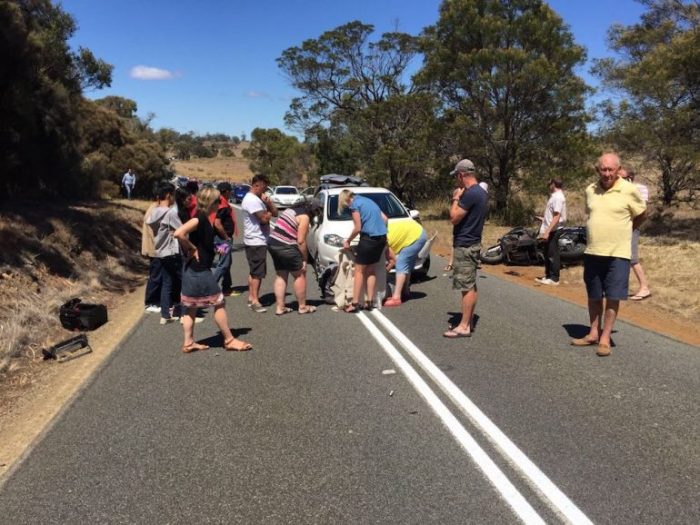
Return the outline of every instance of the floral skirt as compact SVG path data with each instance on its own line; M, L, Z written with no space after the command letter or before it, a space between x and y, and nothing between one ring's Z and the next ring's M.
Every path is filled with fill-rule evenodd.
M196 271L190 268L185 268L183 275L182 282L181 303L184 308L206 308L212 306L224 305L225 301L223 294L213 274L210 270Z

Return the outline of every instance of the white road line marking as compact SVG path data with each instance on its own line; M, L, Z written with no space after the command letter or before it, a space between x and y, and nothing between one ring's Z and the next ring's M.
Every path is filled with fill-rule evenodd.
M500 452L512 466L520 472L528 482L560 517L573 524L592 524L591 520L511 441L431 360L388 319L375 309L372 313L380 323L399 343L438 386L449 397Z
M370 333L394 362L402 371L408 380L440 419L454 437L521 520L527 524L544 524L545 522L511 482L431 389L396 348L362 312L357 316Z

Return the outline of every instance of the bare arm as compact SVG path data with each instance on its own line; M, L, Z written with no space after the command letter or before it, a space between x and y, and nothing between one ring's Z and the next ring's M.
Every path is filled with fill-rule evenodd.
M187 258L193 257L199 262L199 256L196 247L189 240L188 235L198 227L199 222L199 218L192 218L185 223L174 232L173 235L179 242Z
M310 220L308 215L304 214L298 216L297 221L298 219L297 242L305 265L308 260L308 250L306 240L309 230L309 226Z
M359 211L352 210L351 214L353 222L353 229L349 237L344 241L343 246L344 249L348 249L352 240L353 240L355 236L359 234L361 230L361 222L360 215Z
M459 206L459 201L464 192L464 188L457 188L453 193L449 214L450 224L456 225L460 223L464 218L467 215L468 211Z
M389 270L395 266L397 258L396 253L388 246L387 246L385 251L386 261L386 270Z
M648 217L648 213L646 209L645 211L633 219L633 229L639 229L641 225L645 222Z
M552 220L550 225L548 229L538 236L538 238L543 239L548 239L552 231L556 230L556 228L560 220L560 216L561 216L559 212L554 212Z
M220 237L225 240L229 240L229 237L225 230L221 221L217 216L214 223L214 228L219 236Z

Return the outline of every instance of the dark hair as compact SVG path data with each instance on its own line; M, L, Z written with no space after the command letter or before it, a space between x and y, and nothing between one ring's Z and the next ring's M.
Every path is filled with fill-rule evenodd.
M187 200L192 195L185 189L181 188L177 188L175 191L174 199L177 206L177 212L178 216L183 224L188 221L190 217L189 210L186 205Z
M268 177L266 175L260 174L256 174L258 175L254 175L251 181L251 185L253 185L257 183L258 182L262 182L267 185L269 186L270 182Z
M186 183L185 187L187 191L191 194L195 194L199 191L199 186L197 182L191 180Z
M557 189L562 189L563 187L563 182L561 178L555 177L550 179L549 184L553 184Z
M221 182L216 186L220 193L233 190L232 189L232 185L228 182Z
M165 199L168 195L173 194L175 190L175 186L168 182L160 182L157 188L156 197L160 200Z
M321 214L322 210L322 207L318 199L312 199L312 200L305 202L300 205L295 207L295 212L298 214L304 214L308 215L310 219Z

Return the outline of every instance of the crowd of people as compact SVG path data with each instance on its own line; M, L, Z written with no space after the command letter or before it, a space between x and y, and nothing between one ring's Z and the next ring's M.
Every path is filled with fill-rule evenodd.
M238 232L235 213L229 203L231 188L229 183L203 187L176 188L165 181L156 187L155 200L145 215L142 252L151 259L146 294L146 310L160 312L162 325L180 319L184 330L183 353L208 348L194 340L194 325L201 320L200 310L214 307L213 320L220 330L227 350L246 351L253 346L234 337L228 325L224 296L236 294L231 285L232 243ZM590 327L587 336L570 341L575 346L597 345L598 356L611 355L611 336L621 300L627 300L630 267L639 280L639 289L630 299L644 300L652 295L638 256L639 227L646 218L647 188L633 184L634 172L622 168L618 154L606 153L597 160L598 181L586 187L586 200L588 241L584 257L584 280L587 292ZM280 212L266 193L270 183L265 175L255 175L241 205L243 212L243 241L248 268L248 308L259 314L268 310L260 301L261 284L267 273L267 254L271 256L276 274L273 284L275 315L284 315L294 311L285 301L290 273L300 315L317 311L306 299L308 254L307 239L311 224L322 208L313 200ZM338 213L348 210L354 226L342 249L351 255L354 265L352 299L343 310L348 313L374 309L377 284L377 265L384 255L387 269L396 268L396 284L384 307L399 307L419 253L428 240L425 230L417 221L390 221L373 200L344 188L338 197ZM442 334L449 339L471 337L478 292L476 279L489 198L486 186L479 182L474 162L462 158L451 173L456 182L449 209L449 220L453 226L451 262L453 288L461 293L461 319ZM545 242L545 276L537 279L540 284L557 286L560 278L559 233L568 218L562 180L554 178L549 181L550 196L541 219L539 238Z

